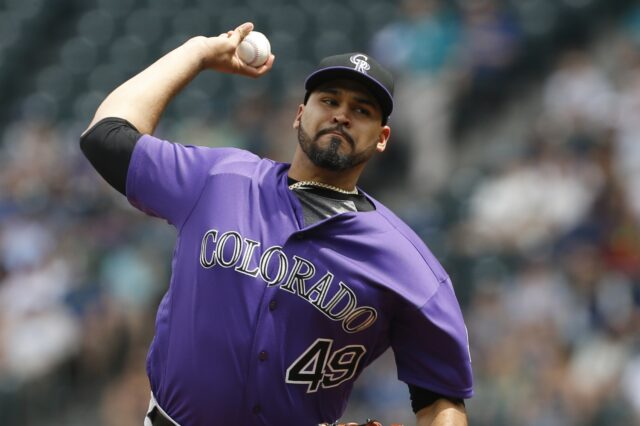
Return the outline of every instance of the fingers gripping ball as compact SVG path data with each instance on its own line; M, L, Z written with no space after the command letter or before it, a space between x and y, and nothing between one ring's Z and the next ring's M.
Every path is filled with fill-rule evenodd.
M271 52L270 42L263 33L256 31L252 31L245 37L238 47L236 52L239 58L246 64L256 68L262 66L268 59Z

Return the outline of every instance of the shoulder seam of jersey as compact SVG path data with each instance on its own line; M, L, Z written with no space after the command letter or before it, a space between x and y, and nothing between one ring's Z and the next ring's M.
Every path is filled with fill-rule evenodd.
M424 303L418 307L418 311L427 305L428 305L435 295L440 291L444 284L446 284L451 279L447 276L439 281L438 282L437 288L435 290L431 295L429 295Z
M189 220L203 195L204 191L206 187L206 183L211 176L230 175L234 175L244 177L250 179L250 176L237 173L234 173L230 171L223 171L225 172L214 173L212 174L208 173L206 178L201 188L197 198L195 200L189 212L185 217L182 223L178 229L180 232L182 229ZM258 162L265 160L258 156L257 156Z
M436 279L438 278L438 274L436 274L429 262L416 246L412 240L405 235L405 233L389 220L390 219L377 208L375 211L383 217L387 223L395 229L403 238L405 240L414 247L415 250L419 256L423 261ZM444 269L443 270L444 274L443 278L437 280L439 284L445 281L450 278Z

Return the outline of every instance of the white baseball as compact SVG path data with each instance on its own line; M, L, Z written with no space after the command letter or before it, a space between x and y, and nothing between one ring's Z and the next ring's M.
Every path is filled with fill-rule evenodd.
M246 64L256 68L262 66L268 59L271 52L270 42L263 33L256 31L252 31L246 36L237 48L237 55Z

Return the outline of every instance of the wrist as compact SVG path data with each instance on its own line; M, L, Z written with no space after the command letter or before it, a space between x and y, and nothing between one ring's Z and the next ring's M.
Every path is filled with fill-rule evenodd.
M207 64L211 55L212 46L211 46L207 37L203 36L196 36L186 41L182 46L182 48L188 51L190 57L194 58L199 72L207 68Z

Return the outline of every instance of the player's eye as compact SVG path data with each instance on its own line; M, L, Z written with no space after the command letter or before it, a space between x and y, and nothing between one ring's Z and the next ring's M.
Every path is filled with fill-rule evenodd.
M358 107L354 110L359 114L360 114L364 115L368 117L372 114L370 110L366 108L360 107Z
M339 104L338 103L335 99L331 98L324 98L320 101L326 104L331 106L335 106Z

